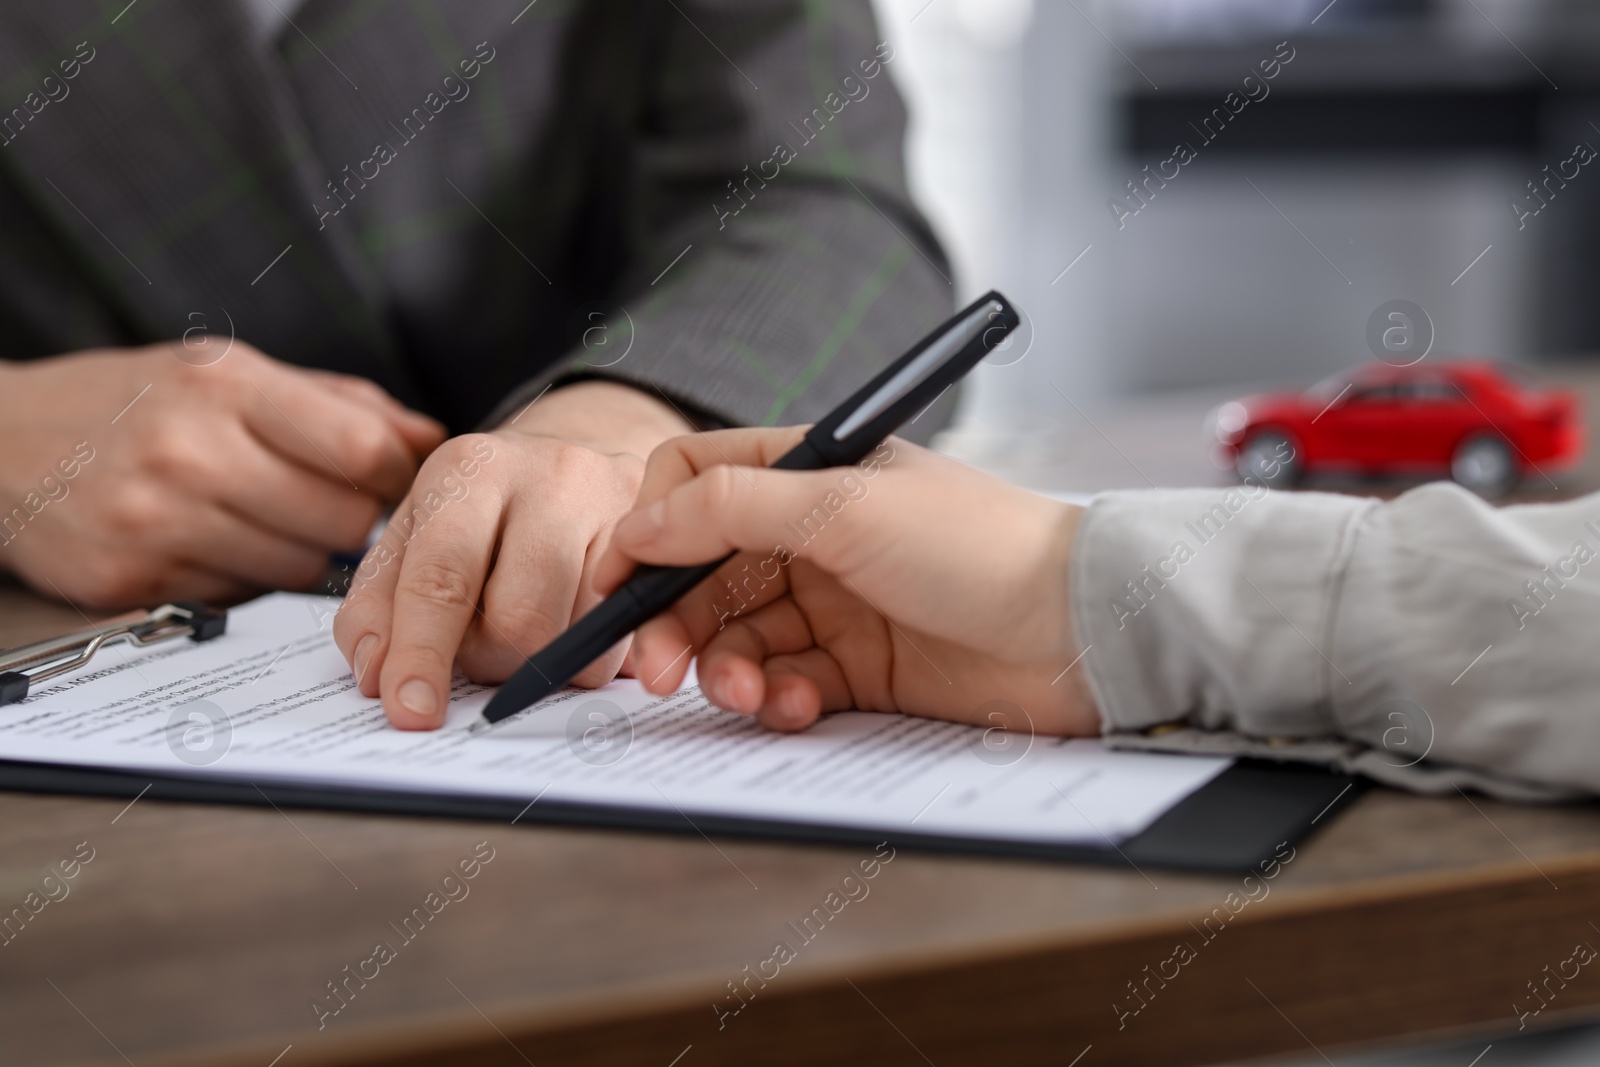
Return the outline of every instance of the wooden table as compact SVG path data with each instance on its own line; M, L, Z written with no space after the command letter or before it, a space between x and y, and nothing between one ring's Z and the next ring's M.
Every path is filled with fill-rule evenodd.
M50 866L87 842L95 858L0 951L0 1064L402 1064L631 1064L672 1067L730 1064L1016 1065L1203 1064L1270 1054L1313 1056L1363 1042L1516 1030L1513 1003L1534 1006L1525 983L1545 980L1581 941L1600 941L1600 805L1525 807L1460 796L1430 800L1376 789L1300 849L1260 898L1206 943L1193 928L1241 884L1228 878L899 853L830 924L734 1016L728 987L761 962L870 850L302 811L0 793L0 911L20 905ZM396 925L481 841L494 851L461 900L447 905L412 942L401 942ZM72 609L0 587L0 644L79 624ZM1600 1014L1600 966L1552 989L1532 1027ZM402 946L369 982L347 977L381 940ZM311 1004L343 980L349 1004L320 1028ZM1095 431L1149 441L1149 426L1106 414ZM1164 433L1191 441L1197 413L1174 403ZM1182 940L1195 956L1180 968L1166 962Z

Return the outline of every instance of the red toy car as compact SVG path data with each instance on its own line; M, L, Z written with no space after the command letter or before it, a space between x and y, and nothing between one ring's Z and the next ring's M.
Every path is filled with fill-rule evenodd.
M1207 422L1218 444L1218 464L1273 487L1291 486L1309 473L1434 477L1446 472L1461 485L1488 496L1506 492L1529 472L1547 473L1574 464L1581 456L1584 439L1574 395L1541 388L1520 369L1480 360L1398 367L1380 362L1328 379L1304 392L1261 394L1221 405Z

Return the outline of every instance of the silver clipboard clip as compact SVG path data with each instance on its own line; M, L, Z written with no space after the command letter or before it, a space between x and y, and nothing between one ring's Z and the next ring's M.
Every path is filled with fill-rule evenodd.
M185 635L195 642L207 641L224 634L228 612L191 601L176 601L145 612L133 612L114 618L88 629L0 652L0 706L18 703L28 696L31 686L87 664L97 651L109 644L126 643L142 647Z

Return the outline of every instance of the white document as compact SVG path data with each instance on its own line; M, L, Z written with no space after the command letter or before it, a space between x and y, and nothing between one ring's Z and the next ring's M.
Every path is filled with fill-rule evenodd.
M1103 847L1130 837L1225 768L1229 760L1109 751L1096 741L1028 737L907 716L854 712L831 715L800 735L767 732L752 720L709 707L693 683L666 699L649 695L636 681L618 681L596 691L567 690L480 737L466 733L491 691L457 678L444 728L430 733L402 732L387 725L378 701L362 697L331 638L331 622L338 600L277 593L232 610L226 635L202 644L180 640L139 650L116 646L101 652L87 668L43 686L27 702L0 711L0 758L253 782L482 796L540 803L556 801L665 812L863 829Z

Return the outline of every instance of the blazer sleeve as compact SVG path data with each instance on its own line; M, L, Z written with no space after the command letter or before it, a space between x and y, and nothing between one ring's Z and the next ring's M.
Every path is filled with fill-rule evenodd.
M890 79L899 57L878 35L868 0L677 0L671 5L637 4L648 39L633 155L638 184L630 198L632 259L615 296L626 316L610 315L593 337L499 405L489 422L500 422L555 379L602 376L663 394L693 417L737 425L807 422L827 411L951 312L950 266L907 192L901 156L907 116Z
M1495 508L1457 486L1441 482L1415 489L1390 502L1314 493L1277 494L1261 488L1111 493L1096 500L1080 525L1071 579L1075 625L1088 650L1084 660L1106 731L1135 747L1245 752L1326 759L1400 785L1438 793L1469 785L1507 796L1531 797L1600 792L1600 719L1594 697L1600 671L1600 494L1561 503Z

